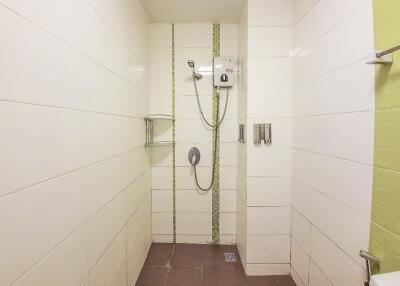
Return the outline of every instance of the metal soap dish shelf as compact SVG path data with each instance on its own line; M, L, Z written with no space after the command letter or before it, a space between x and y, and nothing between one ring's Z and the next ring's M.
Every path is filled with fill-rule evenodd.
M169 121L173 122L174 120L173 116L172 115L160 114L153 114L145 117L146 129L146 141L145 146L148 147L169 146L173 145L173 141L154 141L154 122L157 121Z

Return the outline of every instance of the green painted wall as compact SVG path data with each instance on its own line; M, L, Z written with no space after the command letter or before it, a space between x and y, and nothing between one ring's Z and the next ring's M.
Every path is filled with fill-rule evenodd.
M371 232L370 241L370 252L382 259L381 272L400 271L400 265L400 53L394 53L394 64L376 67L376 98L375 131L374 176ZM400 44L400 0L374 0L375 49L382 50Z

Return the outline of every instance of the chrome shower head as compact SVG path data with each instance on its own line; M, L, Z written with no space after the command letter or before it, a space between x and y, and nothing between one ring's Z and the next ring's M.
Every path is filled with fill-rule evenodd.
M203 75L199 73L196 73L195 68L195 64L193 60L188 60L188 65L192 70L192 75L194 80L201 80L203 77Z

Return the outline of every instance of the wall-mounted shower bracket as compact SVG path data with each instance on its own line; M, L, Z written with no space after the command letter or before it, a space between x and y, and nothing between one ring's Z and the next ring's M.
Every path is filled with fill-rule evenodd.
M161 114L155 114L153 115L148 115L148 116L143 119L145 119L146 127L146 138L145 147L146 147L167 146L172 145L174 141L154 141L154 125L155 121L174 121L173 116L169 115Z
M393 62L393 55L392 53L386 54L382 54L381 52L377 51L368 56L367 60L367 64L381 65L385 65L392 64Z
M254 124L253 127L253 141L255 145L260 145L263 140L265 144L272 144L272 124L270 123L262 123L260 124Z

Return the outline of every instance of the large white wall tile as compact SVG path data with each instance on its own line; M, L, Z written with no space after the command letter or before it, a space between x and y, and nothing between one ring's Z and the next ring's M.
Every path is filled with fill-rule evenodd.
M247 206L291 206L291 182L290 177L247 177Z
M328 279L315 264L313 261L311 261L310 266L310 270L309 285L312 286L333 286L333 282L332 284Z
M311 224L303 217L301 215L297 210L293 209L292 210L291 233L292 237L301 247L305 252L309 254L310 250L310 246Z
M320 232L314 228L312 228L311 237L312 244L311 251L311 257L334 285L357 285L365 281L365 270L348 256L331 241Z
M296 24L304 15L310 11L314 4L318 2L318 0L298 0L294 1L294 18Z
M8 284L28 270L51 250L61 241L73 232L77 227L85 222L87 217L86 200L87 194L84 187L84 178L82 172L78 171L44 183L7 197L0 199L1 220L0 227L2 235L0 239L0 243L3 254L0 259L0 263L2 271L1 280L2 284ZM42 233L46 233L45 237Z
M46 180L77 169L84 165L83 134L83 124L84 116L81 112L30 105L2 102L1 101L0 106L2 120L0 124L3 136L8 140L2 140L0 151L4 160L0 167L3 177L1 184L1 194L3 195ZM63 126L62 130L58 126Z
M292 56L293 50L293 27L250 27L248 31L248 52L251 57L288 57Z
M212 48L213 42L213 28L211 23L176 23L175 26L175 39L176 47L185 47L189 48L200 47L205 47Z
M298 243L293 239L292 238L291 245L291 265L296 272L303 283L304 285L308 285L309 281L308 282L309 276L309 272L310 258L308 253L304 251Z
M84 227L81 227L69 237L59 245L34 267L28 271L21 277L13 283L14 285L25 286L37 286L45 284L50 285L80 285L81 282L87 274L87 257L86 232Z
M196 235L211 235L211 213L195 213L189 212L191 213L186 213L177 216L177 234Z
M289 0L252 0L248 2L248 24L251 28L251 26L292 26L293 22L293 1Z
M276 88L262 87L248 87L248 100L247 104L248 114L249 117L258 118L267 116L271 118L276 117L292 117L292 101L293 89L289 87Z
M293 69L292 58L288 57L249 57L248 64L248 87L291 87L293 79Z
M220 44L222 49L225 48L236 48L238 45L238 25L236 24L222 23L220 25Z
M143 147L145 133L143 118L147 112L147 85L149 72L147 18L139 1L102 1L98 0L30 3L22 1L6 1L1 1L0 15L4 22L1 31L7 44L1 47L2 67L6 72L2 78L8 85L0 84L2 93L0 108L4 109L1 129L5 138L1 149L8 153L0 169L6 179L1 181L0 204L7 204L15 209L3 208L8 222L14 225L4 224L5 241L0 244L8 250L16 249L7 259L7 275L0 274L0 284L8 285L14 280L16 285L99 285L98 279L111 286L123 262L115 264L113 246L117 245L121 253L126 253L126 245L116 244L123 235L118 236L129 218L134 218L136 209L141 205L144 213L145 241L148 241L149 218L151 203L148 196L150 176L146 175L150 167L148 155ZM29 225L17 233L15 225ZM142 244L138 247L144 255L147 250L146 245ZM134 268L141 267L142 260L137 260ZM14 265L12 257L18 259L18 263ZM98 270L104 267L111 272Z
M247 229L248 235L277 235L290 234L291 216L291 211L290 207L247 207Z
M104 254L96 264L92 268L89 273L89 285L100 285L98 286L107 285L111 285L118 273L121 267L126 259L126 228L118 234L118 235L108 248Z
M288 275L290 272L290 264L246 264L246 271L247 275L252 276L267 276L284 275Z
M113 241L124 225L126 216L125 204L126 200L126 192L122 193L112 201L99 212L92 217L88 223L88 264L90 268L102 254L105 248Z
M247 263L289 263L290 259L290 236L282 235L283 236L276 235L272 236L247 236Z

